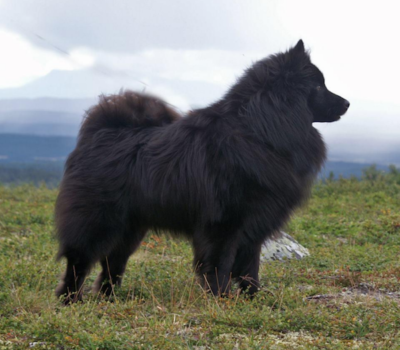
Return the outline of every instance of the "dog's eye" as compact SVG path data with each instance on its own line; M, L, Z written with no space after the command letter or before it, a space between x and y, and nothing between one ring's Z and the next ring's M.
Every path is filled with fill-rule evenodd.
M320 85L316 87L316 90L319 91L322 89L322 85L321 87Z

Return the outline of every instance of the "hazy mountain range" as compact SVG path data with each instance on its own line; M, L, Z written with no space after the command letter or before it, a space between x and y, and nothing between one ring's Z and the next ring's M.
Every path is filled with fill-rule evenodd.
M24 168L31 163L32 169L45 168L57 172L57 176L61 177L63 165L68 155L73 149L76 143L76 137L60 136L40 136L16 134L0 134L0 174L1 172L1 166L11 169L17 169ZM328 161L321 172L321 177L328 177L330 172L334 173L336 177L341 176L347 177L351 175L361 176L363 170L372 164L331 161ZM389 168L383 164L376 167L381 170L386 170Z
M36 162L40 161L63 162L76 143L76 138L83 115L88 108L96 103L97 99L69 99L55 98L15 99L0 99L0 162L9 164L13 162ZM362 169L370 164L375 163L385 168L390 164L400 165L400 138L382 138L374 144L369 135L362 137L362 131L357 136L340 132L340 123L327 126L331 129L337 127L338 133L325 137L329 151L329 160L324 173L332 171L336 174L347 175L351 174L360 175Z

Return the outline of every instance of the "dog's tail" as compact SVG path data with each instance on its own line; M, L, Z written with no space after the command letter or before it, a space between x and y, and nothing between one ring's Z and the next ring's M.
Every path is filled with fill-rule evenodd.
M159 98L150 95L128 91L121 91L119 94L106 96L101 94L98 104L92 107L87 111L80 130L79 136L81 137L94 135L98 131L102 129L109 129L147 127L161 126L172 123L181 117L173 108Z

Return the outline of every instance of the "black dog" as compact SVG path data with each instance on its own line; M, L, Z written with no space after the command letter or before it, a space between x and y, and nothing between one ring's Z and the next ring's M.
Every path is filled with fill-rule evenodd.
M82 283L93 264L100 260L103 270L97 280L97 289L107 294L111 292L113 285L119 285L129 256L137 249L148 230L167 231L187 237L192 242L194 253L194 266L205 287L216 295L229 291L231 280L238 281L240 287L252 294L260 287L258 277L260 249L263 242L281 228L295 208L307 197L311 185L325 158L325 148L322 138L311 123L336 121L348 110L349 102L327 90L322 73L311 62L301 40L294 48L262 60L251 66L222 99L206 108L192 111L188 116L182 118L164 103L156 98L131 92L101 98L100 103L89 110L81 128L76 148L68 158L56 206L56 223L60 249L57 257L67 257L67 271L56 293L65 296L65 303L80 300Z

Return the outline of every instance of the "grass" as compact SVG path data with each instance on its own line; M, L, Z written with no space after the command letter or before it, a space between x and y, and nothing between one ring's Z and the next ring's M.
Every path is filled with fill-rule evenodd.
M53 237L53 206L58 191L26 185L15 187L0 187L0 349L165 349L400 349L400 184L398 172L393 171L391 175L370 174L362 181L352 179L326 182L316 185L308 205L296 213L287 228L288 232L311 251L311 256L303 260L265 263L260 272L262 289L254 300L250 301L241 296L219 299L205 294L196 282L191 267L192 252L188 243L167 238L149 235L138 252L131 257L122 288L115 291L114 303L86 292L84 303L63 308L53 293L66 262L55 263L57 244ZM90 287L99 271L98 267L89 276L85 286Z

